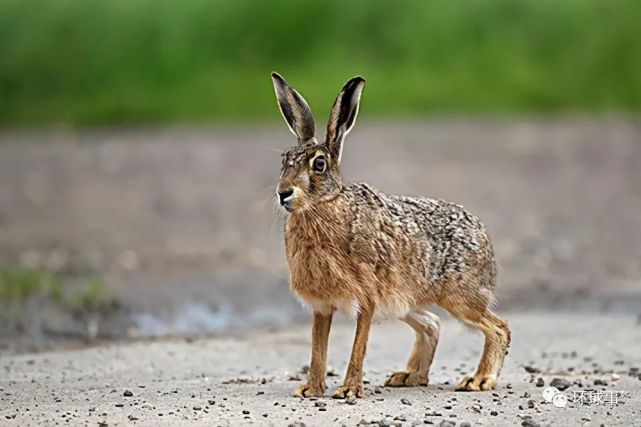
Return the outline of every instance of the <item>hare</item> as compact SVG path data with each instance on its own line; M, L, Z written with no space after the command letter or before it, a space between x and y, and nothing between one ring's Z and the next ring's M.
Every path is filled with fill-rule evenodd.
M337 310L356 316L356 330L351 356L343 384L333 395L337 398L363 397L363 363L371 324L375 314L397 317L409 325L416 333L416 339L405 371L392 373L384 385L395 387L427 385L430 367L439 337L439 318L426 309L430 304L438 304L463 323L481 330L485 336L484 352L475 374L462 379L456 389L462 391L494 390L510 341L509 325L491 311L496 275L493 247L486 230L479 219L458 205L441 200L387 195L363 183L345 185L341 177L340 166L344 139L354 126L365 81L362 77L354 77L345 84L335 101L329 118L325 142L316 141L314 119L305 99L274 71L272 78L280 111L299 144L283 152L281 173L277 190L278 203L286 210L285 241L291 290L313 309L311 362L307 382L297 387L293 395L301 397L322 396L325 391L328 340L333 314Z

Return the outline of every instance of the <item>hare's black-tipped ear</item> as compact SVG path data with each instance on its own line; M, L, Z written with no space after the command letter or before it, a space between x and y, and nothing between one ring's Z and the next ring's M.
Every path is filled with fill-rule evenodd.
M302 96L294 89L276 72L272 72L271 76L280 110L291 131L298 139L300 143L305 143L310 141L314 141L315 127L314 120L310 108Z
M327 128L326 142L329 146L332 156L340 162L342 151L343 141L345 137L352 129L358 115L360 99L366 81L362 77L358 76L351 79L344 85L336 99L332 109Z

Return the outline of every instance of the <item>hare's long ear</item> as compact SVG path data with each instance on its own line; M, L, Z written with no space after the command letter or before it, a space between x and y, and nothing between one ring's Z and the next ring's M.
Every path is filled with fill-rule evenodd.
M340 162L342 151L343 141L345 137L352 129L358 115L360 99L366 81L362 77L358 76L349 80L343 87L337 97L333 106L327 127L326 141L329 146L332 156Z
M315 142L314 136L315 132L315 126L313 117L310 108L302 96L294 89L276 72L272 72L271 76L280 110L291 131L298 139L300 144L306 143L311 141Z

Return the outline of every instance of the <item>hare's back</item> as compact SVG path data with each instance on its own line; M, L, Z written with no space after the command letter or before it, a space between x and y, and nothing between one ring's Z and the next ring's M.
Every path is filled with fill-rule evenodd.
M357 213L357 224L361 230L353 230L378 239L373 235L385 235L386 239L379 239L378 251L380 255L387 256L392 254L400 241L411 241L414 251L415 263L421 263L423 272L429 281L439 281L475 268L481 268L485 274L495 275L494 256L491 241L484 226L478 218L459 205L442 200L419 197L393 196L379 192L366 184L356 184L348 188L353 195Z

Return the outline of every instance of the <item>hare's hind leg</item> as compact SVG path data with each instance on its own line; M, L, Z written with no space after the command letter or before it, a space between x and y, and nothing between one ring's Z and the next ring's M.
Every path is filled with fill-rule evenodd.
M509 347L511 336L508 324L497 316L487 308L481 314L472 312L469 309L459 305L449 307L445 307L458 319L471 326L479 329L485 334L485 341L484 350L478 367L475 374L470 377L464 377L455 389L458 391L469 391L492 390L496 388L496 383L506 355Z
M429 380L429 372L432 362L439 337L439 318L434 314L422 308L415 308L402 319L406 323L414 329L416 337L413 349L407 364L406 371L397 372L392 374L385 382L385 386L397 387L427 385Z

